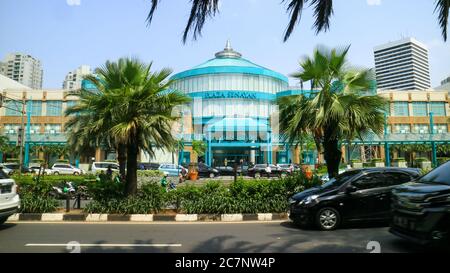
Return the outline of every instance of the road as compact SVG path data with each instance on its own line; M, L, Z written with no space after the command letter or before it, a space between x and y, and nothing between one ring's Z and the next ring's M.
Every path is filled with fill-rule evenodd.
M229 252L246 253L345 253L368 253L367 246L368 242L373 241L379 242L383 253L407 252L424 252L422 248L399 239L388 232L387 228L377 227L343 229L331 232L322 232L314 230L299 230L288 221L281 222L253 223L152 223L148 224L112 223L93 224L89 223L8 223L0 227L0 253L46 252L70 252L67 248L67 243L75 241L81 244L81 253L100 252L125 252L164 253L168 252L179 253L225 253Z

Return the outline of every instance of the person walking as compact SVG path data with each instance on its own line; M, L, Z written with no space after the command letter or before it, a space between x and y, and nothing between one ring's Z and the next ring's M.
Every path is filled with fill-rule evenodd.
M271 173L272 171L269 163L268 163L265 169L266 172L269 179L271 177Z

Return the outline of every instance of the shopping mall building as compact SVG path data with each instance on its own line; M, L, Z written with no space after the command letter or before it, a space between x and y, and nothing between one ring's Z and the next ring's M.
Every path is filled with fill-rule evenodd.
M227 43L225 49L215 54L215 57L191 69L174 75L172 89L184 92L192 98L192 102L180 111L181 121L173 127L173 133L183 144L181 149L176 152L159 151L153 159L141 153L141 162L175 163L180 162L186 163L201 160L212 166L219 166L236 160L255 163L296 163L315 164L320 156L313 152L302 152L284 142L278 130L278 110L276 102L279 97L302 94L310 95L313 91L289 86L288 78L284 75L258 65L244 58ZM450 125L449 92L433 90L412 91L384 90L377 93L391 101L386 116L386 130L382 136L368 136L362 140L353 140L353 148L343 149L345 160L360 158L365 162L371 158L385 158L389 166L388 154L392 154L392 146L398 144L415 144L446 145L450 143ZM65 145L64 125L68 118L63 115L65 109L76 103L76 98L61 90L23 90L17 87L0 89L1 94L20 100L25 100L31 111L30 127L26 137L30 145ZM3 103L10 108L0 107L0 129L2 135L7 135L12 143L17 142L17 135L21 122L21 115L10 109L20 107L13 101L7 101ZM98 161L115 158L115 152L99 149L93 154L78 158L76 162L86 163L93 157ZM200 159L191 147L195 141L203 142L206 146L205 154ZM429 158L436 158L436 148L433 153L428 154ZM395 153L391 157L403 156ZM85 88L89 88L89 84L85 83Z

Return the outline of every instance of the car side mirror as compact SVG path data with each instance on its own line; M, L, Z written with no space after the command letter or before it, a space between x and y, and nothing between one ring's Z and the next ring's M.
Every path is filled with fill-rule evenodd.
M358 189L354 186L351 185L346 188L346 193L348 194L356 192Z

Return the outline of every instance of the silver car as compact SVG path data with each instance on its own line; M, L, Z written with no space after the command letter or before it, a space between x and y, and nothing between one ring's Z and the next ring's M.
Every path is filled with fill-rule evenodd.
M17 193L17 187L14 180L8 177L9 176L0 169L0 225L4 223L8 218L19 210L20 206L20 199Z
M84 171L69 164L65 164L57 163L52 166L52 171L54 175L58 175L62 174L67 175L81 175L86 173Z

